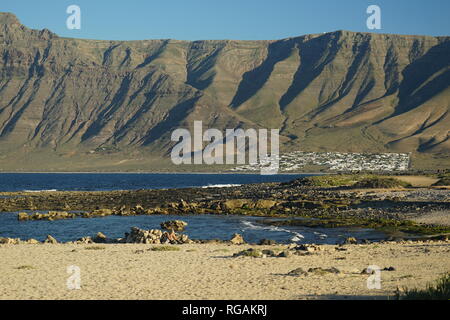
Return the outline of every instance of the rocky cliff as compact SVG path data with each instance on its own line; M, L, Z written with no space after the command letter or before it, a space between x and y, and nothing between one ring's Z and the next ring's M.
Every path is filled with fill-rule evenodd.
M271 41L180 41L172 40L102 41L62 38L47 30L31 30L22 25L13 14L0 12L0 165L4 168L32 168L37 165L50 169L95 168L104 163L117 168L126 163L138 165L147 158L166 158L171 147L170 134L177 127L192 127L194 120L202 120L206 128L280 128L282 151L306 150L311 151L413 152L417 154L447 156L450 152L450 37L411 36L362 33L342 31Z

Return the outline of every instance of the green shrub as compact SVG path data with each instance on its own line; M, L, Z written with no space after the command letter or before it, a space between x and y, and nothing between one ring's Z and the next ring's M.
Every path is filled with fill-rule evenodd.
M403 300L450 300L450 273L447 273L439 279L433 284L428 285L426 289L420 290L416 289L406 290L403 296L398 297Z
M334 175L327 175L306 177L295 181L299 185L328 188L331 187L344 187L367 188L387 188L410 187L411 185L405 182L395 178L366 174L336 174Z
M369 177L371 178L366 178L361 180L357 182L352 186L355 188L367 188L372 189L370 188L379 189L386 189L404 187L410 187L411 185L403 181L399 180L395 178L385 177Z
M171 246L166 246L162 245L164 246L159 246L153 247L150 249L148 250L155 251L180 251L180 249L179 247Z
M328 175L316 176L306 177L295 181L300 185L316 187L332 187L349 186L355 183L355 179L357 179L357 175L343 175L337 174L339 175Z
M238 256L248 257L259 258L263 256L263 252L262 251L258 249L250 248L251 249L244 250L234 254L233 257L240 257Z

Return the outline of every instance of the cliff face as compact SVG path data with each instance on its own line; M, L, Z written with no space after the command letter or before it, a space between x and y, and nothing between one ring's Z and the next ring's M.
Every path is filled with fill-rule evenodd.
M47 30L32 30L22 26L14 15L0 12L0 160L24 157L33 158L45 153L49 160L70 156L80 159L105 150L110 154L146 154L164 156L171 150L170 134L174 128L193 126L193 120L202 120L205 126L221 129L239 127L281 128L282 151L394 151L445 154L450 152L450 37L407 36L359 33L343 31L272 41L202 41L150 40L121 42L61 38Z

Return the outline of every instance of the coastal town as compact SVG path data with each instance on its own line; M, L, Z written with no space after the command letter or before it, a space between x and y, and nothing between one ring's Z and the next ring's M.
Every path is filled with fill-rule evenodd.
M296 152L286 153L279 156L279 172L286 172L302 171L306 166L314 166L321 167L328 171L342 172L355 171L369 171L396 172L407 171L410 167L410 153L352 153L330 152L310 152L294 151ZM261 161L261 163L238 166L230 170L234 172L258 171L267 164ZM272 162L270 165L274 165Z

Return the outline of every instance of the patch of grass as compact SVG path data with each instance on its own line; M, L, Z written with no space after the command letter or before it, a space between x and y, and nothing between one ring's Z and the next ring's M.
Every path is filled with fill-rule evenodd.
M30 265L22 265L17 267L16 268L16 269L21 270L31 270L36 268Z
M307 186L328 188L333 187L342 187L365 188L389 188L408 187L412 186L408 183L392 177L381 176L368 174L337 174L335 175L327 175L306 177L296 181L298 184Z
M156 246L158 247L153 247L148 250L152 251L180 251L180 248L175 246Z
M381 189L402 188L410 187L412 186L408 183L395 178L389 177L369 177L361 180L355 183L352 187L355 188Z
M407 289L403 295L399 297L402 300L450 300L450 273L447 273L436 281L434 284L429 284L426 288L422 290L416 289Z
M233 256L236 257L242 256L245 257L249 257L258 258L262 257L263 253L261 250L257 249L249 248L251 249L244 250L234 254Z
M85 250L102 250L107 249L103 246L88 246L90 247L86 247Z
M339 174L335 175L328 175L316 176L306 177L296 181L301 185L317 187L331 187L350 186L354 184L358 179L358 175L344 175Z

